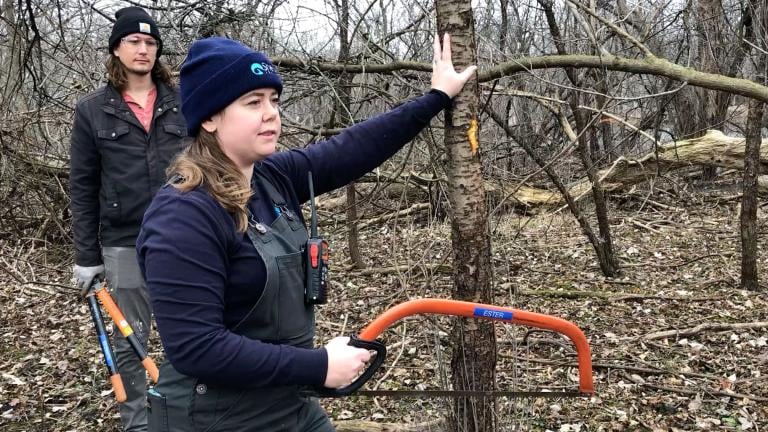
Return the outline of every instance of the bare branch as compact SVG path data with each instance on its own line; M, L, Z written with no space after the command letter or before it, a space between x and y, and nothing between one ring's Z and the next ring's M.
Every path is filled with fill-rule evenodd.
M762 322L740 323L704 323L691 328L662 331L647 334L641 337L644 340L656 340L660 339L684 337L696 335L706 331L718 331L741 330L751 330L768 328L768 320Z
M656 57L646 46L625 31L608 20L600 16L594 11L586 6L577 1L571 0L567 0L569 3L574 5L602 23L609 27L620 36L624 38L634 45L644 53L647 58Z

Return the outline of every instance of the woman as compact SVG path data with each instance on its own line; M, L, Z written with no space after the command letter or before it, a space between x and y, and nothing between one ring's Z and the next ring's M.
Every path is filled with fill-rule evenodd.
M334 429L316 399L302 396L301 387L340 387L351 383L371 357L368 351L348 346L348 338L338 336L320 349L313 348L314 324L313 306L304 301L302 250L308 237L299 206L309 198L308 175L311 171L316 192L320 194L341 187L377 167L418 134L438 112L445 109L475 71L474 65L457 74L452 65L449 38L446 34L442 48L435 37L432 91L387 113L353 126L327 141L298 150L275 152L281 128L278 105L283 81L267 57L235 41L217 37L195 41L180 72L182 109L193 144L169 169L171 180L156 196L146 214L136 249L150 294L160 336L168 359L161 369L160 380L150 394L150 431L330 431Z

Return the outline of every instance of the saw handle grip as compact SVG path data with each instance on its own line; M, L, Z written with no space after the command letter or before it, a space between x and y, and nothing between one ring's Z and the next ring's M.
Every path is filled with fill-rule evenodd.
M347 396L355 392L367 382L384 362L386 357L386 346L378 340L371 341L363 340L352 334L348 345L377 352L366 370L348 386L337 388L332 388L322 387L317 390L318 397L340 397Z

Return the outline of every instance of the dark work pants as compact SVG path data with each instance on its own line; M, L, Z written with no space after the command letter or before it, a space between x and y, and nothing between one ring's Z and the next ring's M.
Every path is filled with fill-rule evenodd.
M141 343L146 349L151 322L151 310L147 288L139 268L135 247L106 247L102 250L108 285L119 307ZM129 432L143 432L147 430L146 395L147 378L145 370L127 341L115 325L113 341L118 368L127 394L126 402L118 406L124 431Z
M334 432L335 430L316 398L299 396L297 387L242 389L206 385L193 378L178 373L170 364L166 363L160 369L160 381L149 393L149 432Z

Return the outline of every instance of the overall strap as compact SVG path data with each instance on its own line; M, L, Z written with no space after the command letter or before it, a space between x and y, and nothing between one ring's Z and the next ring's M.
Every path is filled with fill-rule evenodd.
M296 215L287 206L287 201L284 196L280 193L267 176L258 169L254 169L253 176L253 187L256 187L257 184L262 186L272 204L276 216L278 217L284 213L290 220Z

